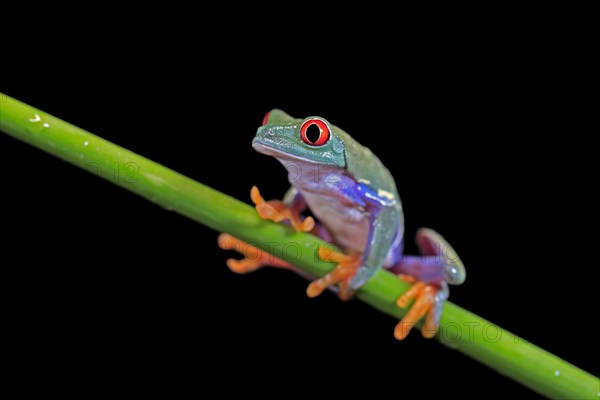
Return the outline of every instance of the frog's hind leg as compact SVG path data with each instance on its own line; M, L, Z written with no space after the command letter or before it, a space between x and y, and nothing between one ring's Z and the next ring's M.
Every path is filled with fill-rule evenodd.
M422 335L429 338L435 335L441 315L443 305L449 294L448 284L457 285L463 283L466 277L466 272L462 263L452 248L441 235L430 229L422 229L417 232L416 241L423 256L404 256L401 261L391 267L390 271L397 273L400 278L413 284L412 288L398 298L397 303L399 307L406 308L414 299L414 303L396 327L394 335L400 340L404 339L413 327L421 318L425 317L425 321L422 327Z
M357 252L352 252L345 255L326 246L318 248L318 255L321 260L329 262L335 262L337 265L335 269L322 277L311 282L307 289L307 295L312 298L318 296L326 289L330 288L335 291L335 284L339 284L337 291L339 296L343 300L347 300L352 296L353 290L350 285L350 281L354 276L361 265L362 261L362 254Z
M421 329L424 337L429 338L435 336L441 315L443 305L449 294L448 285L444 282L438 285L427 284L421 281L417 281L414 285L397 300L397 305L402 308L407 307L413 299L414 303L402 319L396 326L394 336L399 340L404 339L408 334L412 328L421 318L425 317L425 321Z

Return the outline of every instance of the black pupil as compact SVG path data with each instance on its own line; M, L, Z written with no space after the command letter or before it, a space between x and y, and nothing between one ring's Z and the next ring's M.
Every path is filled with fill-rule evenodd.
M320 134L320 129L317 125L313 123L307 128L306 133L306 138L313 144L319 140L321 133Z

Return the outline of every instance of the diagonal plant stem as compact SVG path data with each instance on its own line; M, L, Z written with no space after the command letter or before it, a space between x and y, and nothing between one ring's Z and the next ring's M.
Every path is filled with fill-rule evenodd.
M252 207L145 158L57 118L0 93L0 129L8 134L116 184L170 210L174 211L216 230L227 232L291 262L313 276L323 276L334 266L315 257L316 246L327 244L310 234L292 231L290 228L261 219ZM536 391L551 398L579 398L599 399L598 378L470 312L454 304L446 302L437 338L441 343L459 351ZM388 271L380 271L357 292L357 297L377 309L398 319L406 312L395 305L397 298L410 287ZM127 171L136 171L127 177L116 177L110 172L116 162ZM290 260L284 249L291 246L300 251L288 252L296 257Z

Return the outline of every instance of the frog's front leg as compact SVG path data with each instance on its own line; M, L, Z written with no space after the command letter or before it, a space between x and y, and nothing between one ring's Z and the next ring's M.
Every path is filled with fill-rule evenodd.
M265 201L255 185L251 190L251 198L259 214L263 218L272 220L276 222L287 222L298 231L310 231L327 241L326 230L315 223L312 217L302 218L301 214L307 207L306 203L298 190L291 186L282 201L278 200ZM230 259L226 261L227 266L234 272L241 274L252 272L264 266L291 269L303 275L301 272L285 261L274 256L262 250L228 234L222 233L218 238L219 247L225 250L234 250L242 254L244 258L240 260Z
M398 232L401 216L399 207L395 200L382 196L364 184L358 184L351 193L345 192L357 204L363 206L369 219L369 229L366 247L362 253L351 251L347 254L334 254L326 248L319 249L319 257L325 261L332 261L338 264L334 270L321 278L312 282L307 289L308 297L315 297L322 293L327 287L339 283L339 297L345 300L350 298L354 292L364 284L378 269L382 267L395 238Z
M226 233L221 233L218 238L218 244L221 249L226 250L234 250L242 254L244 258L240 260L231 258L226 260L226 264L231 271L240 274L244 274L256 271L262 267L267 266L289 269L294 269L290 264L274 256L269 253Z
M415 301L404 317L397 325L394 334L397 339L401 340L405 338L413 327L421 318L426 317L421 332L427 339L435 335L442 311L443 304L449 295L448 284L457 285L463 283L466 277L466 272L464 266L454 251L442 236L430 229L420 229L416 234L417 244L423 256L403 256L399 262L390 267L390 271L397 273L401 279L414 284L410 289L397 299L398 307L406 308L413 299Z
M288 221L295 230L300 231L309 232L315 227L315 220L310 216L303 219L300 213L308 207L301 194L296 188L292 187L288 191L284 197L283 201L275 200L265 201L261 195L257 187L253 186L251 190L251 198L257 211L262 218L271 220L277 222Z

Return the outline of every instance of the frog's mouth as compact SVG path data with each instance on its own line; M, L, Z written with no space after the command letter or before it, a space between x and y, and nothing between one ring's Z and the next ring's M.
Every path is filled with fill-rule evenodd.
M252 142L253 148L258 152L262 154L269 155L281 160L287 160L300 161L308 163L316 163L316 161L303 157L298 156L291 154L285 150L270 145L266 143L258 138L254 138Z

